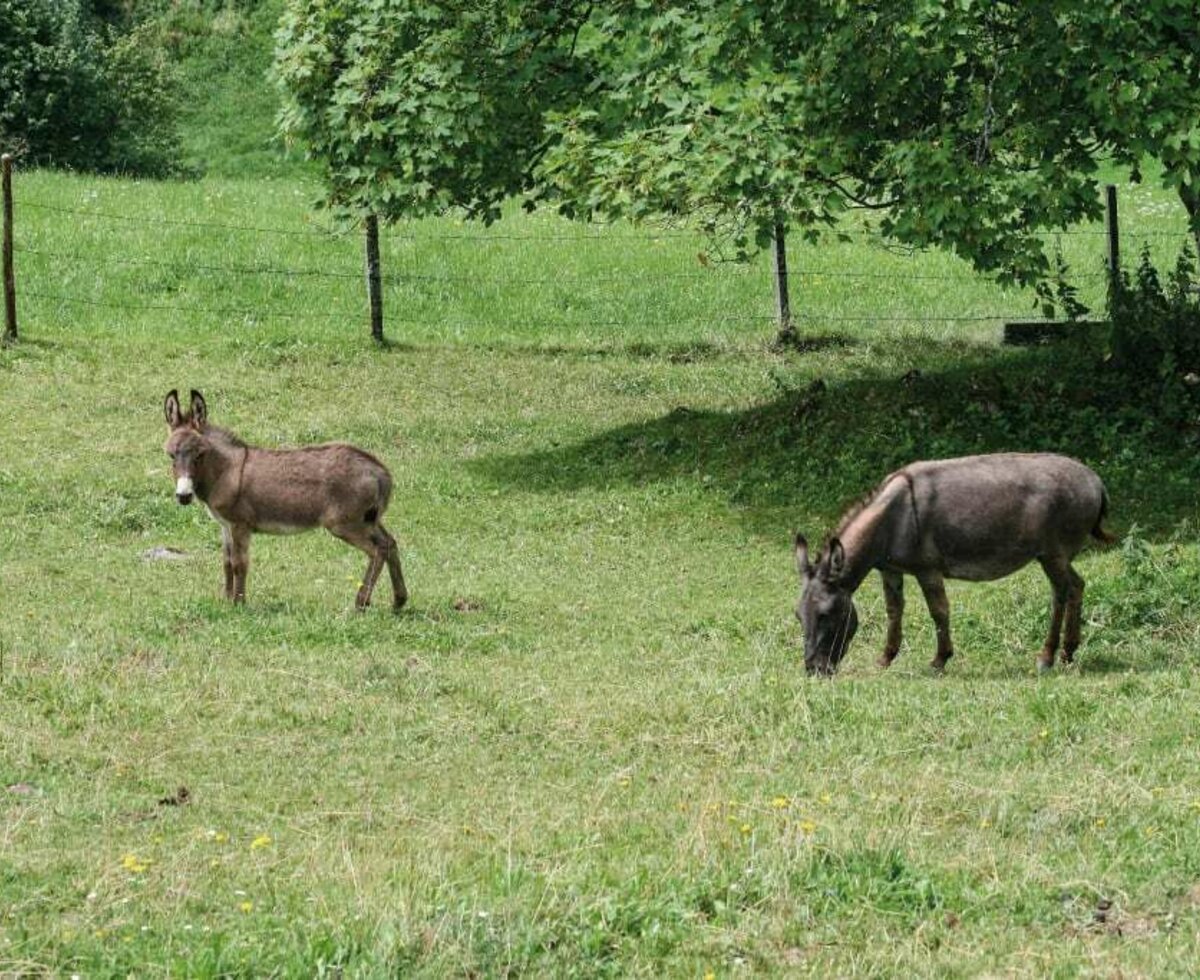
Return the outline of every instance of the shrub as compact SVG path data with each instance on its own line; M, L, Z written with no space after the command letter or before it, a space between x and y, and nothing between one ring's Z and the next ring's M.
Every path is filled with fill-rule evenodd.
M1200 380L1200 298L1196 283L1196 260L1189 244L1180 255L1164 287L1147 249L1143 250L1137 270L1133 276L1123 271L1119 284L1110 292L1111 348L1114 363L1122 373L1133 378L1162 381L1168 389L1194 388Z
M32 163L100 172L161 176L175 171L179 154L175 88L161 45L155 43L149 25L122 32L95 19L89 6L80 0L0 0L0 144L23 155Z

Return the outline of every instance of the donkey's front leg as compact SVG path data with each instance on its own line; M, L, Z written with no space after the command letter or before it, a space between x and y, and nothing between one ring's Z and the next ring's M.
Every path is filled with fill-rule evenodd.
M902 635L902 618L904 606L903 585L903 575L897 572L880 570L888 619L888 627L884 650L877 664L882 668L888 667L899 653Z
M921 573L916 576L920 585L937 633L937 653L930 666L936 671L942 671L953 653L950 629L950 612L942 575L935 571Z
M224 585L223 598L230 600L234 598L234 582L232 534L229 526L221 523L222 549L222 558L224 577Z
M249 563L249 552L251 533L250 528L240 525L232 525L229 530L230 540L232 583L232 600L236 603L245 603L246 581Z

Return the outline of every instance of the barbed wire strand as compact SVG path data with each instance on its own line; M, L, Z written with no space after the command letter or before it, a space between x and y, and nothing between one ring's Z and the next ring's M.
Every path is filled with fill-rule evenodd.
M640 273L564 274L552 277L486 276L466 274L386 273L381 277L385 283L428 282L550 285L566 282L645 282L682 280L716 282L723 278L739 279L768 274L770 269L746 267L735 272L722 267L722 271L667 273ZM104 255L95 256L17 245L14 252L53 258L73 263L94 263L106 266L149 267L236 275L361 280L364 272L269 266L216 265L185 260L161 260ZM788 276L815 278L830 278L971 283L989 282L985 276L917 273L896 273L792 267ZM1073 279L1100 279L1108 277L1106 272L1072 274Z
M123 214L112 211L72 208L17 198L18 207L153 226L191 227L223 230L233 232L321 238L332 240L347 238L352 232L347 229L290 229L209 221L162 218ZM393 227L386 229L385 237L396 240L463 241L481 242L502 241L583 241L642 240L651 241L669 238L701 239L703 231L699 229L680 230L676 229L648 230L642 233L556 234L496 234L418 233L397 230ZM838 237L880 239L878 232L868 229L841 229L831 227L820 229L820 233ZM1189 231L1122 231L1125 238L1191 238ZM1076 228L1044 231L1046 237L1065 236L1107 236L1107 230Z
M25 290L22 296L68 304L100 307L130 311L163 311L263 318L316 319L357 319L363 316L363 310L327 312L304 312L238 307L212 307L157 303L137 304L85 297ZM627 319L617 320L551 320L521 319L522 326L577 327L599 326L612 327L628 326L655 327L710 324L716 322L773 322L778 318L773 314L718 314L689 320L648 321ZM900 316L846 315L804 312L793 315L793 319L838 322L898 323L903 322L992 322L1012 319L1014 314L967 314L928 316L919 314ZM496 325L484 321L446 320L432 321L421 318L389 316L389 321L397 323L424 324L430 326Z
M72 262L106 265L161 268L240 275L325 278L362 280L365 272L338 271L307 268L199 264L184 260L161 260L107 256L88 256L19 245L14 248L15 252L49 257ZM428 281L433 282L483 282L501 284L547 285L563 282L607 282L693 280L716 281L722 278L741 279L765 271L747 268L743 271L718 271L683 273L632 273L591 275L581 274L567 274L551 277L493 276L414 273L385 273L380 277L386 282Z

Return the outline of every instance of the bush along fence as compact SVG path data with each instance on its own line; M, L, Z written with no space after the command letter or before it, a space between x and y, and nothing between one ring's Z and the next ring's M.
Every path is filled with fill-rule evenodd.
M389 273L380 252L381 230L373 216L363 221L364 271L285 264L239 264L226 261L200 262L129 256L119 250L90 258L39 247L15 245L14 211L26 210L61 215L64 222L91 219L126 227L149 227L169 236L174 231L210 231L217 235L246 235L285 241L304 236L344 240L344 236L315 228L284 228L211 220L199 220L123 213L108 208L68 207L21 197L14 209L12 158L3 157L3 274L5 301L5 343L17 340L17 279L13 254L27 253L74 268L93 262L171 271L181 274L321 280L362 280L365 284L365 306L334 310L323 308L284 309L268 305L252 308L155 300L145 303L89 296L21 284L27 296L64 305L301 320L328 318L351 322L364 316L374 341L384 342L384 286L419 283L450 290L465 290L489 283L501 288L524 286L547 288L569 285L573 276L551 270L538 276L461 274L449 275L435 269ZM856 282L887 280L901 284L933 279L953 283L982 282L978 275L860 270L829 266L789 268L784 227L776 226L770 265L775 304L773 312L747 313L743 303L738 309L706 309L703 322L774 323L781 341L799 341L798 322L900 323L905 322L1004 322L1006 339L1013 343L1034 342L1063 331L1062 320L1020 318L1016 310L897 315L889 311L829 314L802 309L791 295L796 281L825 279L853 286ZM587 226L569 234L518 234L391 229L387 236L393 241L482 244L617 241L660 243L673 237L703 243L698 234L684 229L614 230L608 226ZM717 264L728 270L730 264L704 262L701 270L639 273L607 272L601 265L573 278L591 287L611 281L619 291L635 279L658 290L718 280ZM1120 248L1115 186L1107 189L1108 215L1106 231L1076 229L1062 235L1104 235L1107 242L1107 271L1074 273L1074 280L1120 275ZM588 326L633 328L663 326L641 320L592 320ZM426 319L398 316L394 323L428 323ZM522 327L554 325L523 317ZM739 266L737 274L760 274L751 266ZM1186 240L1185 234L1149 233ZM848 233L870 239L869 231Z

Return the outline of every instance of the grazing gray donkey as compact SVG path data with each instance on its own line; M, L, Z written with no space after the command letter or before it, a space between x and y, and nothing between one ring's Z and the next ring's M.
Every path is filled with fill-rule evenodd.
M1053 667L1065 613L1066 629L1062 660L1069 664L1079 644L1084 582L1070 564L1090 536L1106 544L1114 539L1100 526L1108 508L1103 481L1090 469L1072 458L1051 454L996 454L914 463L888 476L873 492L846 513L814 565L810 564L805 537L796 535L795 554L802 590L796 613L804 628L806 669L810 673L832 674L845 654L858 626L852 596L873 568L881 573L889 625L880 667L889 666L900 650L904 573L917 578L936 627L938 649L931 666L940 672L953 653L944 577L982 582L1007 576L1037 559L1050 581L1053 590L1050 629L1038 660L1039 671Z
M210 424L203 395L192 389L190 411L182 411L176 389L167 394L164 409L169 435L165 448L172 461L178 503L188 505L197 496L221 525L225 581L224 596L238 603L244 602L251 533L289 534L320 527L366 553L370 559L355 601L359 610L368 607L377 578L386 562L393 586L395 610L400 610L408 599L395 540L381 523L392 491L392 479L386 467L373 456L353 446L337 442L282 451L250 447L232 433Z

